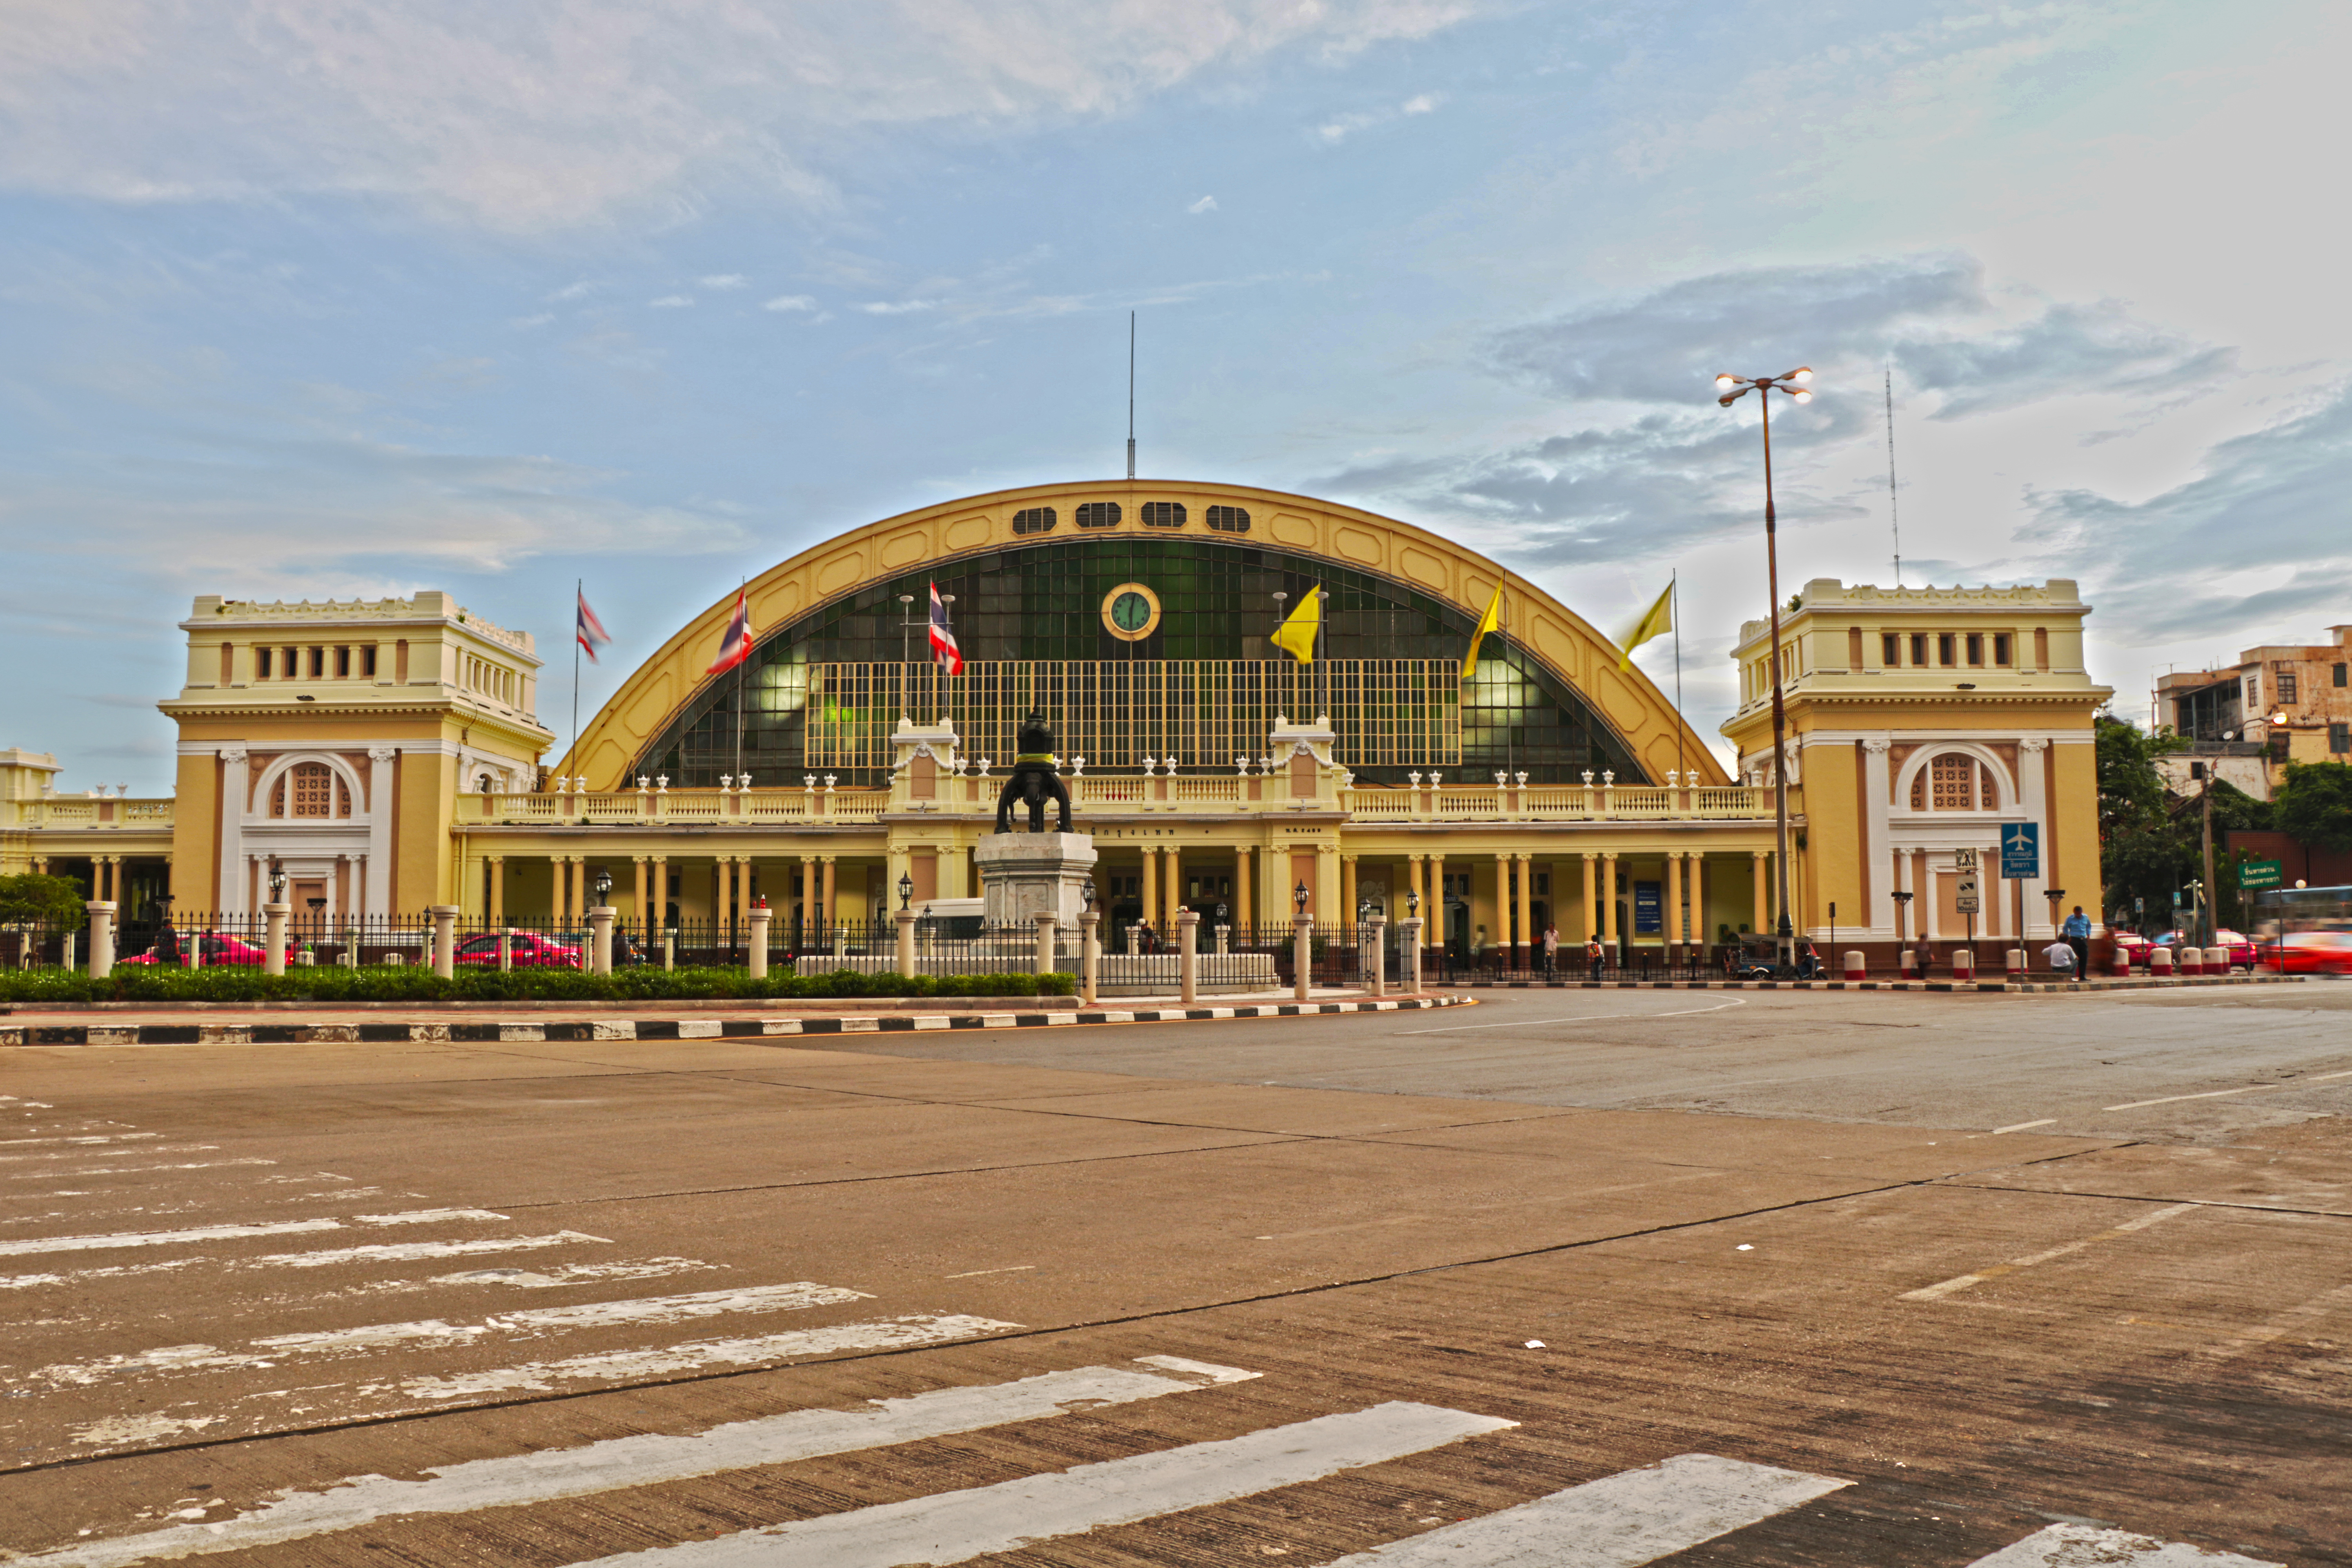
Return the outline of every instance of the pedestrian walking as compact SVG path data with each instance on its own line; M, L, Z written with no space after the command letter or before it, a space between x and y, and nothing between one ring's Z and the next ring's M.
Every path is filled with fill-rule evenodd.
M2062 925L2060 935L2074 952L2076 973L2087 973L2088 947L2092 927L2079 903Z
M1605 954L1600 937L1594 935L1589 937L1586 947L1586 955L1591 981L1596 983L1601 981Z
M2062 937L2051 943L2043 952L2043 956L2054 976L2060 979L2074 979L2084 973L2078 966L2076 950L2071 942Z
M1543 932L1542 939L1544 970L1547 980L1556 978L1557 956L1560 935L1555 923L1548 923Z
M1914 953L1914 964L1916 977L1925 981L1930 975L1935 963L1935 953L1933 944L1924 933L1917 940Z

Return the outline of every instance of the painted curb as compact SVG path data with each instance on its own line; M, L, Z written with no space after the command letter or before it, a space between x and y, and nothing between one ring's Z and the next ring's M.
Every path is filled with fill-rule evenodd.
M456 1022L308 1025L277 1024L0 1025L0 1047L341 1043L378 1043L721 1039L1108 1024L1172 1022L1394 1011L1463 1005L1467 997L1444 994L1435 997L1152 1009L1094 1009L1063 1012L993 1012L905 1016L866 1015L824 1017Z
M2232 975L2060 982L1954 981L1742 981L1722 980L1671 981L1520 981L1477 984L1480 990L1801 990L2019 994L2040 993L2088 993L2108 991L2305 983L2308 976Z

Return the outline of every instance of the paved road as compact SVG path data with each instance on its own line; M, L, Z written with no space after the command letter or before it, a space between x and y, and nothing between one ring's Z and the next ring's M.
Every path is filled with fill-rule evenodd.
M0 1068L0 1546L35 1563L824 1564L1412 1563L1923 1564L2352 1563L2348 1149L2352 989L2316 986L2153 998L1749 994L1528 994L1459 1014L902 1037L889 1040L20 1049Z

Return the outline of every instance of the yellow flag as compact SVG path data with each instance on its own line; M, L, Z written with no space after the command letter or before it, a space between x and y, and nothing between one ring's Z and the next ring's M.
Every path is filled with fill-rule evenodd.
M1460 679L1466 681L1472 679L1483 637L1498 627L1503 598L1503 585L1498 582L1488 605L1475 630L1462 666Z
M1273 646L1289 654L1300 663L1309 665L1315 661L1315 647L1322 594L1319 584L1306 595L1299 605L1270 637Z
M1674 628L1672 604L1674 585L1671 582L1668 586L1625 635L1619 639L1622 649L1619 668L1622 673L1629 669L1633 650L1653 638L1671 632Z

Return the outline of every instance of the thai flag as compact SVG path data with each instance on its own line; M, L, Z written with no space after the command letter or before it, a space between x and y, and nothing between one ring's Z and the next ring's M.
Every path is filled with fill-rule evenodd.
M575 633L578 644L586 653L592 662L599 662L598 650L611 643L612 639L584 598L584 590L580 590L578 598Z
M751 651L751 634L746 591L739 589L738 604L724 633L718 658L705 673L716 674L736 668L747 659Z
M949 626L945 606L935 583L929 587L929 638L935 662L943 666L950 676L961 675L963 663L957 640Z

